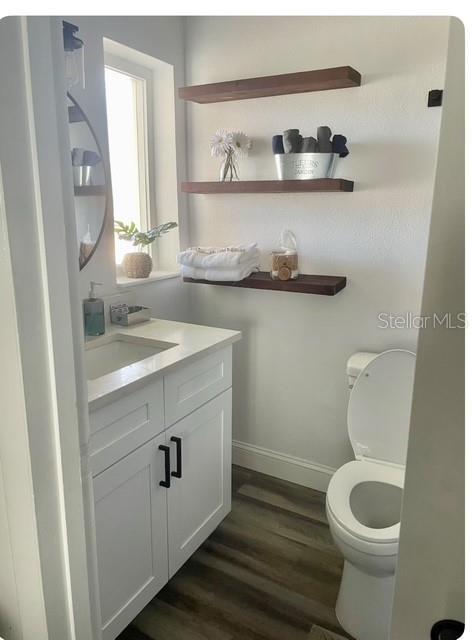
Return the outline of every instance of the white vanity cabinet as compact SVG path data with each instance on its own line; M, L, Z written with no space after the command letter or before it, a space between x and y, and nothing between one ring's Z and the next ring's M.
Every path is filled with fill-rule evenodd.
M97 564L102 640L114 640L119 634L203 542L229 512L231 502L231 346L178 367L134 392L129 393L91 413L90 464L93 478Z

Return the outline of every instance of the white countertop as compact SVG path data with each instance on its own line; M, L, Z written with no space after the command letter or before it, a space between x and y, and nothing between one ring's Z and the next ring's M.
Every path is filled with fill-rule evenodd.
M108 326L106 335L86 340L86 349L108 342L111 336L122 334L159 342L175 343L175 346L149 357L139 362L127 366L117 371L112 372L94 380L88 380L88 395L89 409L94 410L116 399L133 389L143 386L151 381L153 377L160 375L173 368L231 344L241 339L241 332L199 325L156 319L130 327L115 325Z

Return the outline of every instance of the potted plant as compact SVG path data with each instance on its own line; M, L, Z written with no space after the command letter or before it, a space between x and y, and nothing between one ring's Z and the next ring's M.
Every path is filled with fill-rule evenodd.
M145 232L139 231L135 223L126 224L120 221L115 221L115 226L114 231L118 235L119 239L131 242L133 246L138 248L138 250L125 254L121 265L125 275L130 278L147 278L151 272L153 265L151 256L141 248L150 244L163 234L178 226L176 222L169 222L161 224Z

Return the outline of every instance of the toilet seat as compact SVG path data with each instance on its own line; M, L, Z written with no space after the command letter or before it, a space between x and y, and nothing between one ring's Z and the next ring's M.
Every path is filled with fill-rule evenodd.
M374 462L362 461L354 461L346 464L335 472L329 484L327 492L327 504L332 515L340 527L346 530L352 535L361 540L372 543L384 544L398 542L400 527L400 522L385 528L371 528L360 523L352 511L350 501L351 493L358 484L365 482L378 482L392 485L403 489L404 479L404 470L401 468Z
M406 462L411 407L416 358L412 352L400 349L392 349L379 354L369 362L358 376L350 395L347 416L348 433L356 458L390 463L404 466Z

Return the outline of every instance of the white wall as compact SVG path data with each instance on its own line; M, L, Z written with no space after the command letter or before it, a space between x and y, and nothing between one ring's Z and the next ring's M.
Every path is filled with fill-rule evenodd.
M464 331L459 329L436 328L420 329L415 386L413 400L395 598L391 639L396 640L415 640L428 637L434 621L450 618L464 621ZM437 172L436 176L422 310L422 316L451 313L453 318L464 311L464 28L458 19L451 19L451 26Z
M428 90L443 87L448 25L448 18L346 17L192 17L187 19L186 62L187 85L344 65L354 66L363 76L361 88L204 105L188 104L188 170L190 180L218 179L218 163L209 156L208 141L215 128L242 129L255 141L250 158L241 164L242 179L275 178L270 136L296 126L305 135L316 135L316 126L325 124L348 137L351 155L340 162L338 176L355 180L355 193L264 195L189 196L190 243L207 245L257 241L265 254L264 267L268 267L268 252L275 247L280 231L287 226L298 236L301 272L347 275L348 287L334 298L296 294L192 285L194 321L243 330L243 340L236 348L234 386L234 439L336 469L353 456L346 431L347 382L344 369L348 356L356 350L381 350L391 347L417 348L415 330L382 330L377 327L378 312L419 312L420 306L441 110L426 107Z
M85 41L85 62L86 84L85 90L78 86L72 88L71 93L83 109L90 121L98 138L107 163L108 153L104 75L103 37L173 65L176 87L184 84L184 43L183 18L177 16L163 17L101 17L74 16L64 18L80 27L80 37ZM148 304L159 317L186 320L188 312L188 295L182 284L177 279L142 285L138 287L140 302ZM113 247L113 220L110 214L99 246L91 260L79 274L81 296L86 298L90 279L105 283L101 293L106 296L117 292ZM184 178L186 169L185 146L185 118L184 105L176 100L175 112L177 156L177 178L179 182ZM179 194L179 215L181 240L184 245L187 241L186 216L186 199ZM57 19L57 28L62 23ZM166 242L165 238L156 242Z

